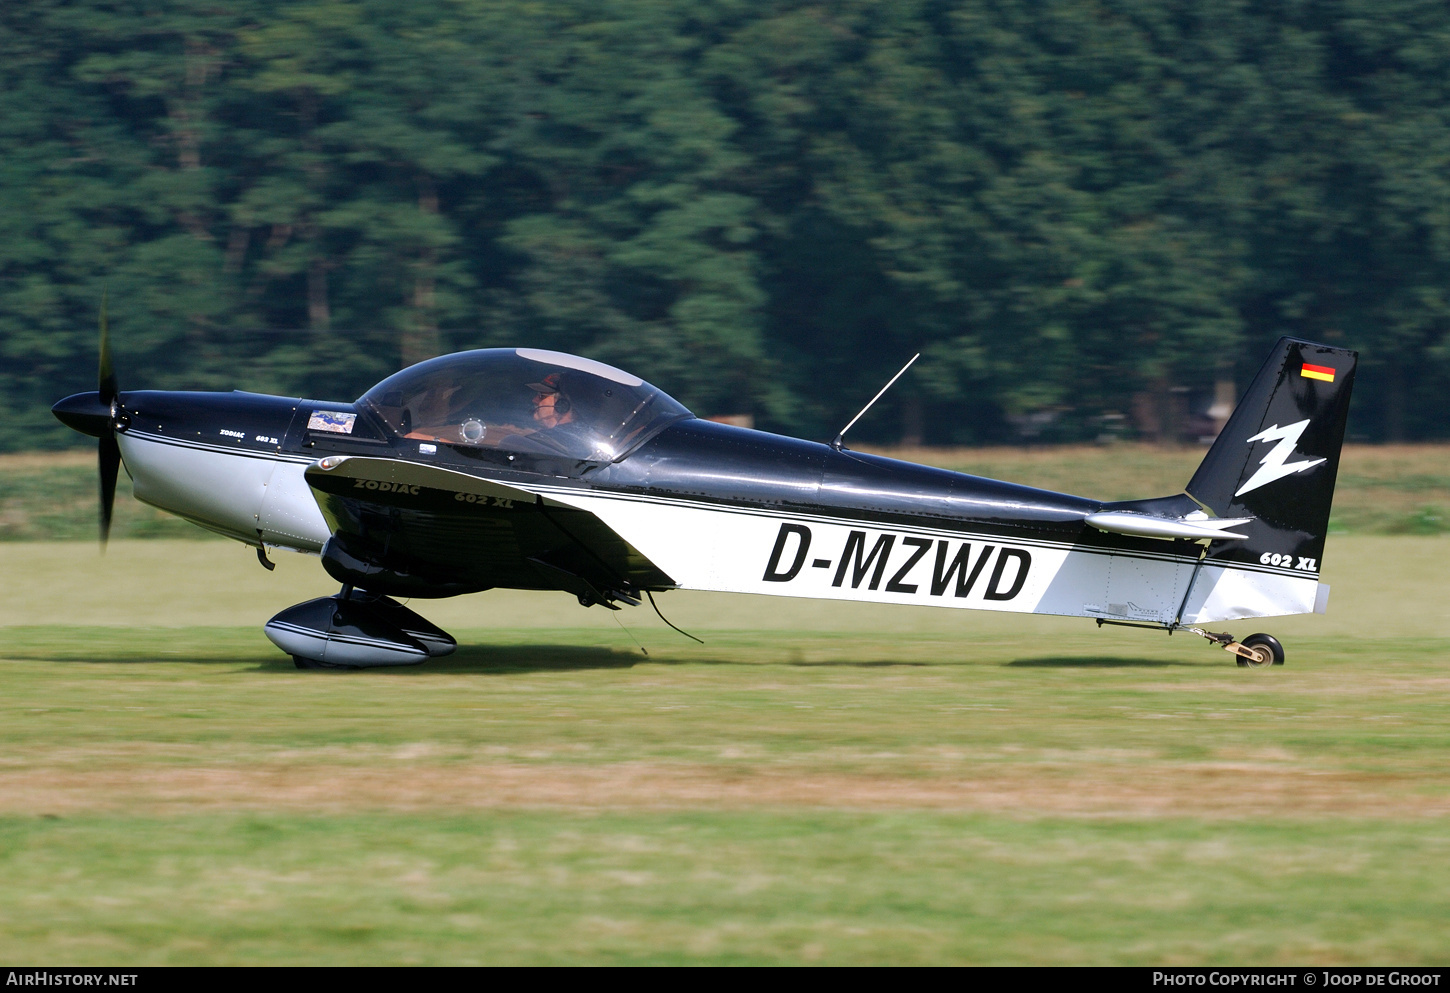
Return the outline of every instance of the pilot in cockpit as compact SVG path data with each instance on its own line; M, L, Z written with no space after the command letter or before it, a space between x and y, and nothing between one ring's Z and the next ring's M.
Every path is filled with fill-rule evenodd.
M406 427L405 437L473 446L497 447L507 450L553 454L568 453L575 447L566 438L574 429L563 432L557 430L576 423L577 412L562 373L553 372L540 381L523 384L522 407L514 407L515 417L509 418L507 405L489 405L481 403L476 391L462 391L458 385L438 386L413 398L411 409L405 409L401 419Z
M656 427L690 415L687 410L644 382L616 369L576 357L529 349L482 349L431 359L400 371L377 385L359 400L400 438L447 446L463 455L483 456L486 449L506 454L527 453L578 460L616 460Z
M561 387L561 373L551 373L540 382L527 384L529 389L534 390L533 405L533 419L546 429L552 429L572 422L575 416L572 402L569 396Z

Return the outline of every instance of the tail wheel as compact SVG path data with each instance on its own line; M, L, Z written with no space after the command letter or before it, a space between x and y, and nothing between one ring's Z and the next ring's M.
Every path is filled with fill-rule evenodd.
M1285 652L1280 642L1272 636L1264 633L1257 633L1244 638L1241 644L1253 653L1254 658L1238 657L1238 666L1245 667L1260 668L1284 664Z

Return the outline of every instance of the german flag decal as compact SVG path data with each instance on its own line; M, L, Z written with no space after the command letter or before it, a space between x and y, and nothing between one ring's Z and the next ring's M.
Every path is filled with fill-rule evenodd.
M1332 367L1327 367L1306 363L1304 363L1301 370L1301 377L1314 379L1332 383L1335 378L1335 371Z

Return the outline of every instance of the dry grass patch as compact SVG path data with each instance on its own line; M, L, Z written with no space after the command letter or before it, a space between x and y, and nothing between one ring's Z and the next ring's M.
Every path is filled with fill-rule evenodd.
M25 471L85 467L94 470L97 464L97 457L94 451L77 449L57 452L34 452L0 453L0 473L11 473Z
M130 767L85 771L67 767L0 771L0 812L66 814L112 811L174 815L221 810L284 811L344 814L377 811L448 811L551 808L584 811L811 809L888 811L932 810L1034 817L1265 819L1325 816L1395 820L1450 816L1450 779L1413 773L1362 773L1339 769L1306 769L1259 762L1115 763L1005 763L952 772L902 769L895 774L858 774L776 766L638 762L572 766L543 763L368 764Z

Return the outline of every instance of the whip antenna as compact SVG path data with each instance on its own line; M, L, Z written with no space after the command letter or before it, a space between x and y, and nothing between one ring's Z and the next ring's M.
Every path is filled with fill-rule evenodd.
M920 357L919 351L902 367L862 409L856 416L852 418L831 443L833 450L840 451L844 446L844 437L846 433L890 388Z
M617 612L615 612L610 615L620 627L623 632L632 640L645 656L649 655L648 651L621 621Z
M686 637L703 645L704 641L675 625L666 618L659 609L650 591L646 590L647 596L656 613L664 623Z

